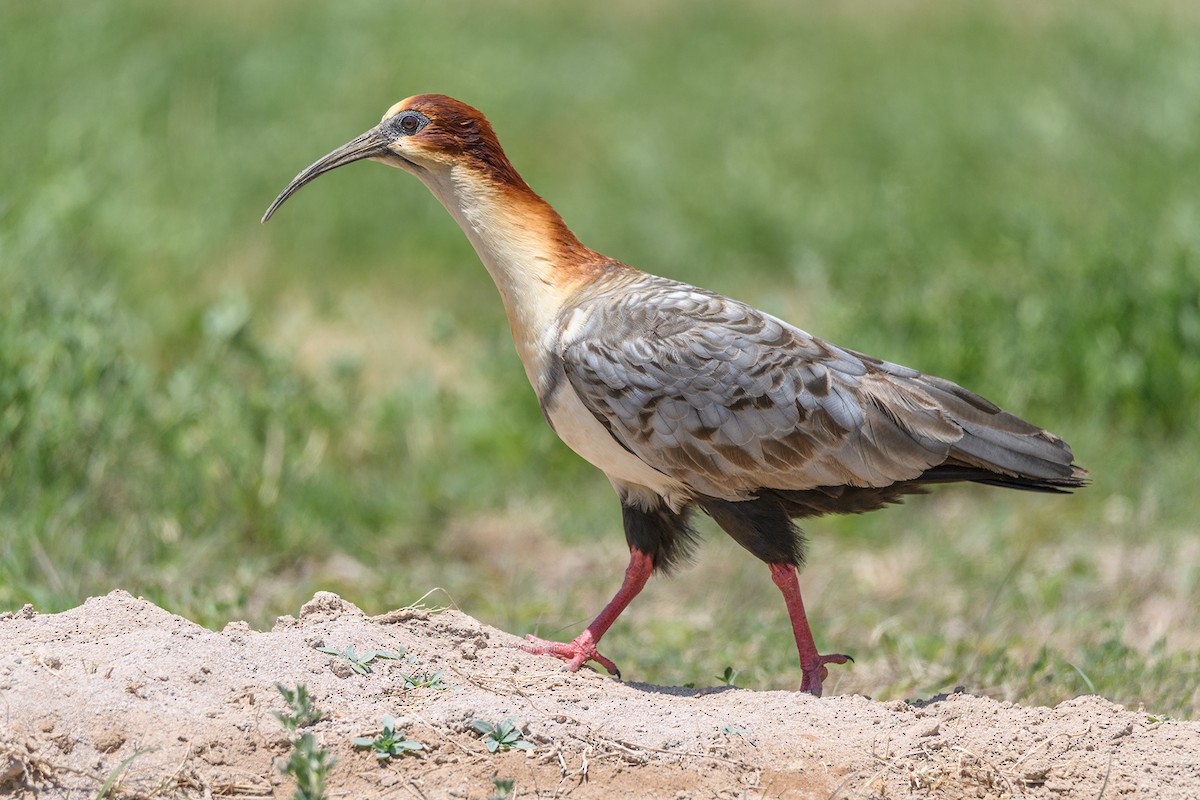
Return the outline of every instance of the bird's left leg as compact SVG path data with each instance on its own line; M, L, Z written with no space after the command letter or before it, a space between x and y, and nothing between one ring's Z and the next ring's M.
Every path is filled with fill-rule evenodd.
M796 567L790 563L769 563L773 582L780 588L785 599L800 659L803 675L800 690L821 697L823 680L829 675L825 664L831 663L842 664L853 661L852 657L842 654L822 655L818 653L807 619L800 591Z
M566 661L568 670L577 671L586 661L597 661L611 674L621 675L614 663L597 652L596 647L600 639L620 614L640 592L655 569L668 571L680 561L685 560L695 543L696 534L689 524L689 512L687 508L675 511L665 504L620 484L613 483L622 499L624 529L630 549L630 560L621 587L613 598L587 628L570 643L551 642L531 636L526 637L532 644L521 647L531 653L553 655Z
M598 642L620 614L642 589L653 571L653 562L650 555L636 548L631 548L630 559L621 587L613 598L585 630L570 643L548 641L528 634L525 638L532 644L520 647L527 652L555 656L567 662L567 669L573 672L579 670L587 661L596 661L610 673L620 677L620 673L614 662L600 654L596 648Z

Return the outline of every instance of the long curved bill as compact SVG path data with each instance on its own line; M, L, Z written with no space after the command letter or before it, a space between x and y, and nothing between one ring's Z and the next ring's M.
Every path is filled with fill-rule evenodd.
M266 223L281 205L296 191L322 174L350 163L380 155L385 152L389 137L377 126L331 152L303 170L291 181L268 208L260 221Z

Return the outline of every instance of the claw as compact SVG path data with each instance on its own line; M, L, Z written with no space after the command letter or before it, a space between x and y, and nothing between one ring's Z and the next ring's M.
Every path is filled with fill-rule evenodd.
M606 669L608 673L620 678L620 672L615 663L598 652L587 630L570 643L563 643L547 640L531 635L526 635L525 639L533 644L529 645L518 645L519 649L534 654L554 656L566 662L566 669L576 673L587 661L594 661Z
M620 672L614 662L598 653L596 644L627 605L641 590L652 573L654 564L651 556L635 547L630 548L630 562L620 589L610 602L581 634L568 644L545 640L532 635L524 637L532 644L517 646L528 653L554 656L566 662L566 669L576 673L587 661L593 661L601 665L608 673L620 678Z
M818 655L816 663L808 665L802 665L802 680L800 691L810 693L817 697L822 696L823 682L828 676L828 669L824 664L844 664L855 660L846 654L832 654L830 655Z

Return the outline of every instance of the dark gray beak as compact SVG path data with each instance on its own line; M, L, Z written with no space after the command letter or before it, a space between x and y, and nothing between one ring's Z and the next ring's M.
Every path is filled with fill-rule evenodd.
M261 220L265 224L279 207L293 194L303 186L322 174L353 162L378 156L387 152L386 147L393 137L378 126L334 150L299 173L285 188L266 211Z

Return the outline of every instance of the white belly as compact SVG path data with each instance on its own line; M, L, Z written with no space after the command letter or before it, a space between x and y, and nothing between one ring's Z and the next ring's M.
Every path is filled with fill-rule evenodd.
M547 414L557 434L568 447L607 475L623 498L647 507L659 505L651 495L656 495L677 511L690 499L691 493L685 485L655 469L621 446L583 404L568 383L557 393Z

